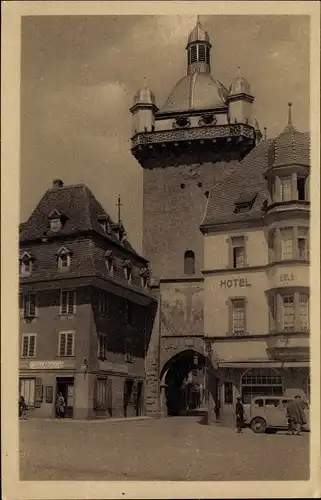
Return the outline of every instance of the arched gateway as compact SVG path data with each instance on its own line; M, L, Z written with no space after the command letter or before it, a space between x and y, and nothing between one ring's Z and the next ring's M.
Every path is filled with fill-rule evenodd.
M186 349L171 357L164 365L160 374L162 397L164 406L163 410L170 416L186 415L195 413L198 410L207 408L210 396L216 403L218 399L217 389L218 383L218 378L217 373L210 359L198 351L193 349Z

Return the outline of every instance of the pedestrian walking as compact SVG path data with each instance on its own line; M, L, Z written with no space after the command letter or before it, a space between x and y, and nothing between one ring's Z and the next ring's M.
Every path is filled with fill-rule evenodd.
M62 392L58 393L56 404L56 410L57 418L59 419L64 418L65 406L65 400L61 393Z
M242 433L242 430L244 426L244 408L240 397L238 397L237 400L235 408L236 418L237 433Z
M26 405L24 397L21 395L20 394L19 401L19 418L23 419L27 419L27 405Z
M288 434L296 435L300 435L302 428L306 421L304 410L304 403L300 396L296 396L295 399L289 401L287 405L287 410L286 414L288 425Z

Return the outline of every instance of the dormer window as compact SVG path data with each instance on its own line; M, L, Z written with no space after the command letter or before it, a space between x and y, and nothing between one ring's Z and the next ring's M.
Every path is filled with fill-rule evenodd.
M108 216L106 215L101 215L103 216L98 216L97 219L102 229L106 234L110 233L111 227L110 220Z
M130 260L126 260L123 262L123 266L124 268L125 274L127 281L131 282L132 272L132 264Z
M106 265L108 272L112 274L113 273L114 265L114 256L112 251L111 250L107 250L105 253L105 259Z
M65 247L61 247L59 251L58 251L56 255L57 255L58 265L58 269L62 270L66 270L70 268L71 262L71 251L69 250Z
M235 202L235 206L234 213L244 213L249 212L252 208L254 203L257 196L257 192L253 193L245 193L239 197L237 201Z
M67 217L61 213L56 209L54 209L49 215L48 217L50 226L50 231L55 232L57 232L61 230L64 224L67 219Z
M147 287L149 283L150 273L149 269L146 267L145 267L140 270L141 282L143 287L145 288Z
M21 256L19 260L20 266L20 275L30 275L32 270L33 258L28 252L24 252Z

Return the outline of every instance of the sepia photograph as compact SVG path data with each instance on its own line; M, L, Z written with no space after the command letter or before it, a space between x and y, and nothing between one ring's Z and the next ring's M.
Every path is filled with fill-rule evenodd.
M311 81L311 13L261 13L240 8L206 11L189 2L191 9L167 11L167 1L156 12L100 13L98 6L117 2L95 2L82 13L45 11L46 4L78 4L82 2L40 2L42 10L20 16L19 105L18 190L10 199L17 199L17 229L13 268L16 272L16 305L11 305L17 332L13 379L10 392L17 429L17 478L21 491L31 483L55 482L79 482L79 497L83 494L80 482L134 482L235 482L266 482L308 482L311 478L313 421L320 425L318 393L311 390L311 332L318 324L312 328L312 295L310 255L320 248L312 240L313 185L319 190L319 164L312 160L313 127ZM316 343L315 355L319 370L320 354Z

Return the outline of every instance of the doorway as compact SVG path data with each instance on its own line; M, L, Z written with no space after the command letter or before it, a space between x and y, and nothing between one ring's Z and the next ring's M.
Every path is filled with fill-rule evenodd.
M165 391L167 410L168 416L192 415L199 414L200 410L203 411L206 406L206 388L207 390L206 360L205 356L192 350L186 350L171 359L163 371L163 374L166 370L165 380ZM217 399L216 389L217 381L216 376L211 378L210 383L211 394L216 402Z
M65 407L64 418L73 418L74 406L74 377L57 377L56 382L56 399L59 393L61 393L65 401L66 406ZM56 415L56 405L55 407L55 417Z

